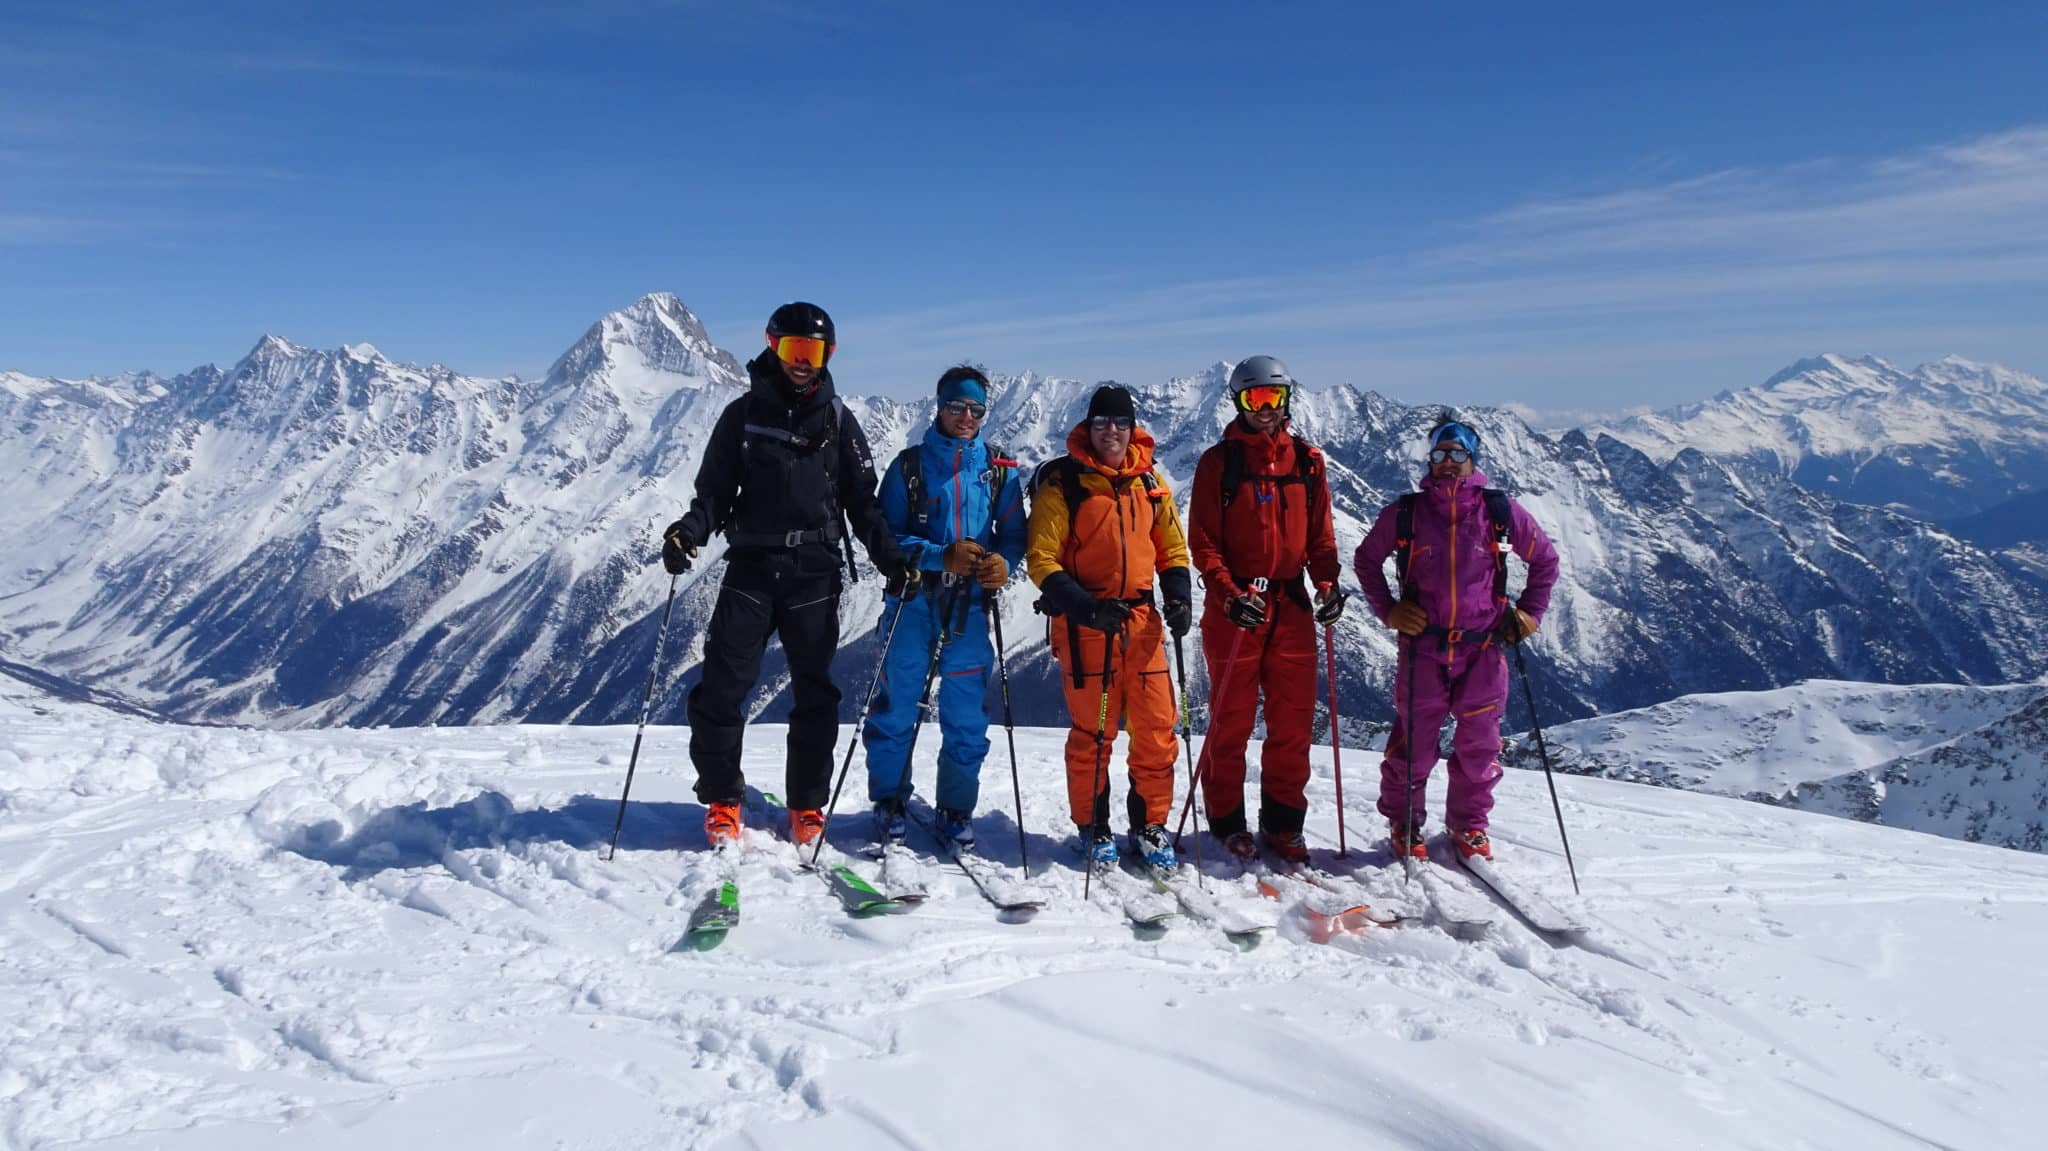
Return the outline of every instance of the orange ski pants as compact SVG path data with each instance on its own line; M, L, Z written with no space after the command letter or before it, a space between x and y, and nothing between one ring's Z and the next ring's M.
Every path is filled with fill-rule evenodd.
M1178 745L1174 732L1178 711L1170 684L1162 621L1154 608L1148 604L1137 607L1120 638L1057 618L1049 620L1050 644L1062 671L1061 681L1072 721L1065 746L1070 813L1077 826L1092 826L1099 814L1106 826L1114 743L1119 730L1129 731L1127 811L1133 826L1170 823ZM1097 721L1101 721L1102 758L1101 791L1097 791ZM1111 648L1106 710L1103 673L1105 643Z

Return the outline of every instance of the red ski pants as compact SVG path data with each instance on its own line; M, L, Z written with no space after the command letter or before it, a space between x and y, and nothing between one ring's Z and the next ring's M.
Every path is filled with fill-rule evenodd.
M1311 611L1283 593L1271 596L1272 616L1257 629L1243 629L1230 622L1220 596L1208 599L1202 623L1203 648L1211 683L1208 733L1203 745L1203 794L1212 828L1219 837L1246 829L1244 789L1247 766L1247 746L1258 713L1262 688L1267 734L1261 749L1261 796L1259 828L1275 832L1299 832L1303 827L1317 684L1317 635Z

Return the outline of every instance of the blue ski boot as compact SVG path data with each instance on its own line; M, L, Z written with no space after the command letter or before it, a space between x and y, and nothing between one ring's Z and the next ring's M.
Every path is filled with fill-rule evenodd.
M1133 852L1139 854L1148 868L1155 871L1170 872L1177 867L1177 857L1171 843L1171 837L1163 825L1153 824L1132 832L1130 845Z
M893 803L886 801L875 804L874 809L873 839L877 848L903 844L907 834L907 823L904 810Z
M975 847L975 836L969 813L942 807L936 810L935 834L939 840L957 854L967 854L973 852Z
M1081 842L1083 854L1093 869L1114 869L1119 863L1119 853L1115 839L1106 829L1099 832L1084 825L1077 828Z

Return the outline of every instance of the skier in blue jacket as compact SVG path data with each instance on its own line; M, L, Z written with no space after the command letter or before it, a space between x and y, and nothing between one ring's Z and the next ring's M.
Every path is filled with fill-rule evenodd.
M922 577L902 593L888 596L879 627L886 636L894 626L875 702L864 729L869 797L875 806L875 838L880 843L900 842L906 833L902 801L920 698L933 677L941 736L936 798L939 836L961 851L972 850L974 835L970 820L978 796L980 767L989 749L984 692L995 661L987 612L1025 550L1026 516L1018 468L978 438L989 400L989 380L979 369L964 365L948 369L937 382L937 415L920 442L899 454L882 479L879 497L885 523Z

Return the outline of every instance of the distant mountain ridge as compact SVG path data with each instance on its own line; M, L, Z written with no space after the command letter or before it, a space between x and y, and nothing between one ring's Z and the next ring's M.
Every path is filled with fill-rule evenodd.
M1723 393L1709 401L1593 426L1589 431L1610 433L1663 462L1689 447L1717 457L1767 462L1806 488L1864 505L1894 506L1918 518L1941 521L1979 513L2023 493L2048 488L2048 383L2014 370L1953 356L1906 371L1873 356L1856 359L1827 355L1799 361L1757 387Z
M0 506L0 657L186 720L275 724L621 721L636 715L669 582L654 563L657 532L686 505L710 426L746 385L738 358L717 347L680 299L663 292L600 319L538 380L486 378L389 361L366 344L319 352L268 336L232 368L66 382L0 375L0 461L30 494ZM2040 675L2048 661L2026 638L2048 609L2048 591L1931 524L1803 488L1775 462L1682 450L1663 462L1611 435L1574 431L1551 439L1504 411L1464 412L1486 437L1485 470L1524 501L1561 545L1565 578L1531 660L1540 704L1555 719L1640 706L1692 692L1760 688L1816 676L1997 682ZM1437 408L1410 407L1354 386L1309 383L1296 402L1297 429L1327 451L1346 561L1378 509L1412 485ZM1165 474L1184 502L1196 460L1231 416L1225 363L1183 378L1132 385ZM1033 465L1060 453L1095 384L1035 375L998 375L985 436ZM1385 716L1395 656L1389 633L1354 607L1338 627L1342 705L1348 725ZM718 543L679 586L658 715L679 721L722 570ZM1004 597L1019 723L1064 722L1028 583ZM848 716L873 665L881 591L871 572L850 586L841 610ZM845 394L883 464L925 426L931 405ZM756 713L781 716L787 679L772 648Z

